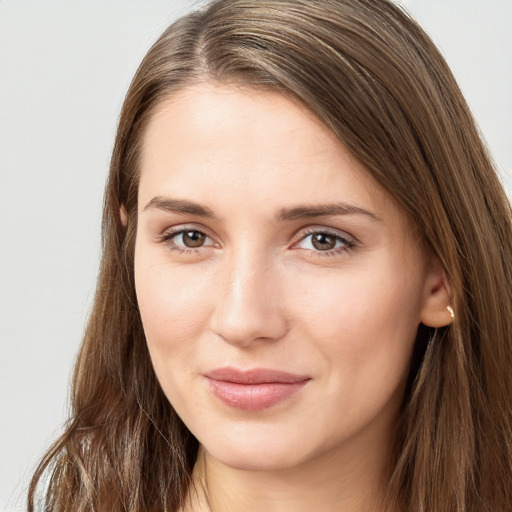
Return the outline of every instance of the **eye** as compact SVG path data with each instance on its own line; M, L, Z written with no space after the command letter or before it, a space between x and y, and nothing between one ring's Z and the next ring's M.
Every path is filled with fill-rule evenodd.
M327 231L316 231L306 234L296 245L296 247L319 253L325 253L325 255L329 255L346 251L353 248L355 246L355 242L349 238L338 234Z
M160 241L167 244L172 250L191 250L203 247L214 246L215 244L213 240L203 232L199 230L190 228L180 228L182 229L173 230L164 234Z
M171 240L176 245L191 248L202 247L209 238L203 233L197 230L187 230L174 234Z

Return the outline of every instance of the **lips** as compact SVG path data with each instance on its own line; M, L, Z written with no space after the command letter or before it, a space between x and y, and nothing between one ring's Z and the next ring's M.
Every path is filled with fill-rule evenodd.
M205 374L209 389L216 398L226 405L239 410L252 411L263 410L288 399L299 392L311 379L309 377L271 369L255 369L244 371L232 368L220 368Z

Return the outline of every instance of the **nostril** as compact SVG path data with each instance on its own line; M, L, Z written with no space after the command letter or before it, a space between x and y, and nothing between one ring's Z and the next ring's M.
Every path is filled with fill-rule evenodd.
M254 303L236 306L228 301L224 303L220 302L219 306L215 311L212 317L211 328L215 335L219 337L228 343L243 346L247 345L257 340L264 341L275 340L281 338L287 330L285 316L280 308L270 304L268 300L263 299L259 304Z

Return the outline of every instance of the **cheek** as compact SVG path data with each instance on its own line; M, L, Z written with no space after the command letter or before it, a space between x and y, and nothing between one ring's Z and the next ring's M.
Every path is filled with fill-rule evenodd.
M150 255L136 251L135 264L135 284L139 308L150 355L156 372L164 387L164 382L160 379L172 377L166 370L175 367L179 369L190 365L197 353L197 344L209 315L207 306L209 302L208 289L210 288L207 280L197 278L197 271L192 272L192 266L188 268L173 269L167 262L150 261Z
M369 391L388 382L391 388L401 381L407 373L421 308L421 285L415 278L405 283L403 273L396 272L388 265L383 269L375 268L371 270L355 268L343 273L334 273L322 280L315 278L314 286L304 277L299 285L302 292L295 295L297 299L295 317L301 318L301 325L308 338L315 340L317 347L331 368L327 374L333 377L333 389L341 385L346 389L354 389L359 395L363 389Z
M333 331L343 338L346 331L363 333L374 331L394 331L402 325L418 325L421 306L421 288L419 282L405 282L404 278L388 271L356 269L352 272L334 272L325 276L301 277L296 287L298 292L294 294L294 300L301 313L296 315L302 317L307 324L314 324L318 333ZM371 345L372 339L367 340Z
M137 298L145 331L149 338L158 337L162 334L172 332L175 339L187 338L193 335L199 325L198 319L204 312L205 297L202 291L202 283L191 280L184 283L184 279L177 276L169 276L167 272L159 272L156 268L142 270L136 278Z
M330 284L323 292L310 293L307 304L303 301L302 314L305 337L314 341L322 362L322 373L318 376L322 389L322 408L329 411L333 430L343 437L353 435L363 425L370 424L379 417L384 421L392 421L402 402L417 328L417 323L409 312L414 309L412 296L399 287L392 288L390 281L377 283L371 279L353 278Z

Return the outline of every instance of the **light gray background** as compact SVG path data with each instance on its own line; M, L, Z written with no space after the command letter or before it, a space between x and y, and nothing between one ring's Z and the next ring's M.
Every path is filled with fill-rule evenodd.
M200 2L171 0L0 0L0 375L0 510L23 510L27 482L38 458L58 433L66 417L69 375L93 297L99 253L99 232L103 187L119 110L130 79L146 50L170 21ZM406 6L434 38L457 76L497 162L510 197L512 189L512 0L406 0L399 2Z

